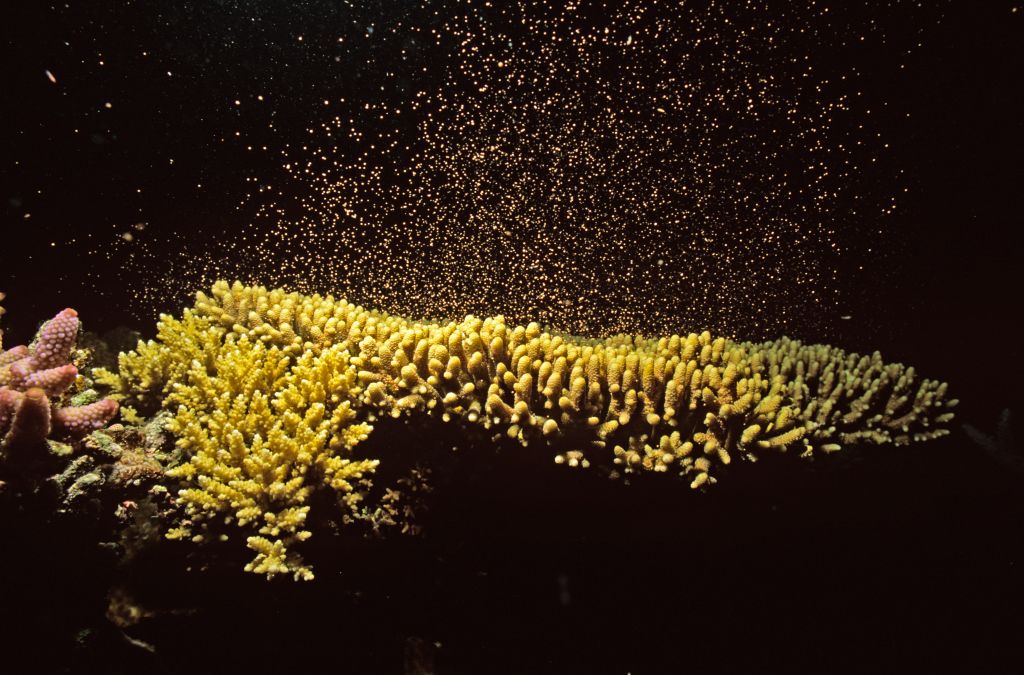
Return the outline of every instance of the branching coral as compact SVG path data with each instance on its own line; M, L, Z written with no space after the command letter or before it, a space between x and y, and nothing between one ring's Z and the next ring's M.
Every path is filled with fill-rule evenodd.
M0 504L0 521L37 536L44 529L59 522L61 528L81 529L85 537L78 543L96 544L87 532L106 537L118 519L117 513L141 498L152 484L163 477L162 463L171 459L164 454L159 422L167 415L153 420L146 428L126 429L122 424L106 426L120 408L113 399L98 400L98 394L78 372L91 355L90 350L76 347L80 326L75 310L66 309L42 326L30 346L18 346L0 354Z
M440 324L419 322L368 310L336 299L219 282L210 296L198 293L195 313L209 318L232 332L296 351L316 351L332 343L349 345L364 388L363 403L397 416L421 408L500 430L521 442L556 446L555 461L584 466L603 450L626 470L680 468L698 486L710 480L710 467L729 463L734 453L752 460L765 451L799 446L805 454L838 450L843 444L905 442L943 435L956 401L946 399L946 384L918 377L913 367L884 363L879 353L863 356L820 345L806 345L787 339L761 344L737 343L705 333L654 339L620 336L604 340L588 340L540 330L538 323L510 328L501 316Z
M228 511L240 523L260 528L249 544L259 555L249 568L271 574L287 570L306 577L309 572L289 554L289 545L310 535L302 527L309 490L320 480L337 489L344 501L359 498L348 477L362 479L376 467L373 462L347 463L346 454L370 427L352 424L355 409L363 408L369 422L379 415L427 414L477 425L531 447L545 448L557 463L575 467L606 466L615 475L643 470L679 472L694 489L714 483L722 465L796 447L804 457L858 443L903 443L944 435L956 401L947 399L945 383L919 378L914 369L828 347L784 339L762 344L738 343L704 333L655 339L619 336L600 341L547 332L537 324L509 327L501 316L444 323L419 322L362 308L333 298L218 282L179 320L162 316L158 338L120 357L120 374L100 373L100 378L134 401L162 395L177 412L175 429L193 459L175 473L197 484L180 493L193 516L207 518Z
M0 451L9 455L40 444L52 434L58 437L80 437L107 424L118 410L118 404L109 398L82 405L61 405L61 399L78 377L78 368L70 361L78 334L79 322L75 310L67 308L41 326L31 346L20 345L0 353Z
M117 373L98 367L94 372L95 383L108 387L114 392L111 398L122 399L125 392L131 392L130 403L150 413L160 409L172 383L182 382L194 363L198 362L211 371L221 350L226 329L186 309L180 320L168 315L161 315L157 328L156 340L139 341L134 351L119 355Z
M291 573L297 578L312 579L312 572L290 547L311 535L303 526L310 508L308 501L313 490L330 487L346 509L355 509L378 462L350 459L351 449L370 432L371 426L354 423L353 396L357 376L342 345L293 357L278 348L233 335L228 337L209 365L195 358L180 375L166 403L178 412L168 428L179 437L178 445L189 453L191 460L168 472L168 476L182 478L192 485L178 492L188 520L169 534L171 538L191 537L200 541L205 535L201 530L193 535L196 526L216 519L248 531L247 545L258 554L245 570L265 574Z

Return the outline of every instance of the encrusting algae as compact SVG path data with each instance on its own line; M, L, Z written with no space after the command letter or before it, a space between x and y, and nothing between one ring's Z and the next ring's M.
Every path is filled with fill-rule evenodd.
M796 448L803 458L860 443L904 443L943 436L957 400L947 399L947 384L919 377L912 367L885 363L877 352L866 357L823 345L805 345L787 338L760 344L736 342L704 333L653 339L631 336L587 339L545 331L537 323L509 327L501 316L444 323L421 322L366 309L329 296L307 295L219 281L179 318L161 316L158 337L121 356L119 373L98 372L97 380L112 387L126 402L152 407L159 402L176 413L173 429L191 460L171 472L191 484L178 494L192 523L171 531L170 537L192 536L192 526L220 517L254 531L247 541L258 556L246 569L271 576L285 571L305 579L313 576L289 547L311 536L304 528L310 491L329 485L343 504L353 509L367 490L377 460L352 460L351 449L369 434L376 417L426 414L476 425L550 453L555 462L573 467L606 466L615 475L646 470L679 472L694 489L713 484L723 464Z

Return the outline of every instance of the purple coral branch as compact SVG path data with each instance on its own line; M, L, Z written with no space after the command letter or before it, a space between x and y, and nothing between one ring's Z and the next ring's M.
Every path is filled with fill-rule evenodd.
M118 403L108 398L87 405L60 407L56 402L74 382L79 372L70 360L77 338L80 323L75 309L66 308L41 327L31 345L20 345L0 353L0 450L39 444L53 433L65 437L80 437L105 426L118 411Z

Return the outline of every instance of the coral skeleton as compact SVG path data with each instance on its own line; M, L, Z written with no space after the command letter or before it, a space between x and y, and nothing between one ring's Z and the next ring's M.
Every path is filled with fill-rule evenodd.
M914 368L883 361L881 354L859 355L824 345L807 345L786 338L759 344L734 341L705 332L656 338L621 335L605 339L582 338L543 329L538 323L510 327L502 316L436 323L371 311L332 296L307 295L219 281L179 318L162 315L157 338L121 355L118 373L98 372L97 377L124 399L144 407L162 403L176 414L174 431L192 459L175 473L193 484L179 493L193 515L232 513L238 521L260 525L248 544L260 554L249 569L271 575L285 570L307 579L310 572L288 555L288 545L309 535L301 528L311 481L325 481L338 489L342 499L359 499L348 478L368 479L374 463L348 464L347 453L378 418L425 415L482 427L497 440L512 439L568 467L604 467L613 477L641 471L677 472L695 489L712 485L729 463L794 450L804 458L858 444L902 444L946 435L956 401L947 397L947 384L920 377Z

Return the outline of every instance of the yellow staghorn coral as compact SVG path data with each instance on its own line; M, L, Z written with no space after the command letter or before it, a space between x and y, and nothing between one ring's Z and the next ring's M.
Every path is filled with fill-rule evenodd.
M311 350L296 357L276 346L251 341L247 336L228 335L217 350L210 350L211 342L203 343L212 358L186 362L183 369L167 368L168 359L183 348L180 341L148 346L135 359L147 354L159 365L158 372L172 372L166 406L177 411L168 428L178 436L178 445L186 451L190 459L167 473L192 485L178 492L187 520L168 534L170 538L190 537L200 541L206 536L201 529L215 520L247 530L247 545L258 554L244 569L269 576L288 572L298 579L312 579L313 573L290 547L312 535L305 527L311 492L324 486L333 488L345 509L354 509L369 486L369 477L379 463L375 460L352 460L350 450L370 433L370 425L355 422L354 399L360 392L346 347L336 344L315 354ZM162 332L209 337L206 328L196 331L195 316L182 321L162 319ZM147 369L135 370L150 387L160 382Z
M119 354L117 373L101 368L93 369L95 383L112 389L112 398L133 404L148 412L158 410L171 385L184 381L187 373L197 361L210 370L221 351L224 337L228 331L217 323L186 308L181 320L162 313L158 322L156 340L139 341L134 351Z
M210 330L276 347L285 355L318 355L339 346L353 355L344 367L357 370L361 404L373 413L397 417L421 411L482 426L528 445L548 448L557 463L586 468L595 462L617 465L616 472L677 470L695 488L715 483L715 469L739 457L754 461L764 453L798 447L802 456L832 452L850 443L902 443L942 436L957 401L946 399L946 384L917 377L915 369L883 362L880 355L863 356L820 345L806 345L787 339L758 344L731 341L705 333L655 339L622 335L602 340L580 338L542 330L538 323L509 327L501 316L444 323L422 322L369 310L329 296L308 295L220 281L208 296L200 291L178 334L159 338L171 351L148 344L143 351L122 356L121 392L138 396L148 388L179 379L174 363L184 354L207 353L203 346ZM161 329L174 332L164 318Z

